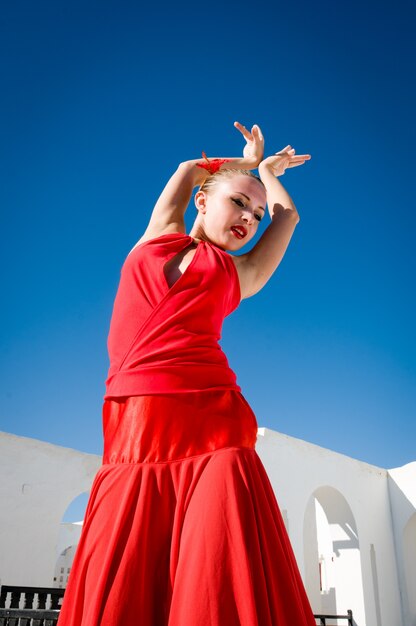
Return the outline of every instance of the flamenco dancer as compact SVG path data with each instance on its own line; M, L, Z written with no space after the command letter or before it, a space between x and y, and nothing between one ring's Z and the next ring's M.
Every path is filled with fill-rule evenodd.
M147 229L124 261L113 309L108 340L110 364L103 407L104 446L102 464L93 481L82 530L57 626L315 626L315 621L275 495L265 469L255 450L258 423L219 344L223 320L239 306L241 300L252 296L263 288L281 262L300 216L278 177L311 158L309 154L297 155L290 145L263 160L264 138L257 124L250 131L236 121L234 125L246 140L242 158L204 158L181 163L165 187L154 208ZM271 221L258 241L246 254L234 255L255 236L259 222L266 217L266 203ZM195 187L200 187L193 198L198 212L190 233L186 235L184 215ZM244 338L249 353L251 338ZM257 167L259 177L250 172Z

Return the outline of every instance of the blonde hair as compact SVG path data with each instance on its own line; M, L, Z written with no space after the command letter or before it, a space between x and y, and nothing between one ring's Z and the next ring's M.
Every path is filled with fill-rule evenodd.
M209 194L216 185L225 180L232 178L237 175L245 175L251 177L255 179L265 188L264 184L260 178L249 170L243 170L227 168L218 170L216 173L208 176L199 188L199 191L203 191Z

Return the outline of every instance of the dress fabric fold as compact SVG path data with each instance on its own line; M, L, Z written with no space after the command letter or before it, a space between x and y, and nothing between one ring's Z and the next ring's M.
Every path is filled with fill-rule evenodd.
M169 290L163 275L163 263L192 242L188 235L176 233L152 239L130 252L123 267L110 327L109 342L110 367L102 413L103 441L102 464L93 481L80 537L66 589L57 626L294 626L315 626L315 621L273 488L255 447L258 428L257 417L244 397L219 343L223 318L239 306L240 296L237 272L229 254L209 243L201 241L190 265Z

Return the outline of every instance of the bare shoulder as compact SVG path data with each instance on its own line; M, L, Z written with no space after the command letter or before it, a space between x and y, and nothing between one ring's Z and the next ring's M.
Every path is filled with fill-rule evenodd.
M139 239L130 251L131 252L138 246L146 241L153 239L165 234L176 233L180 232L186 234L185 225L176 223L171 223L159 228L153 225L148 227L141 238Z

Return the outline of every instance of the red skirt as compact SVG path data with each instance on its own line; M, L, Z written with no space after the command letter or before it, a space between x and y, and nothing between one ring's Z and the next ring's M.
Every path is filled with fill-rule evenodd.
M255 448L258 424L255 415L241 393L231 390L143 396L105 400L103 408L104 451L103 462L93 482L82 531L70 574L57 626L294 626L315 626L315 621L272 486Z

